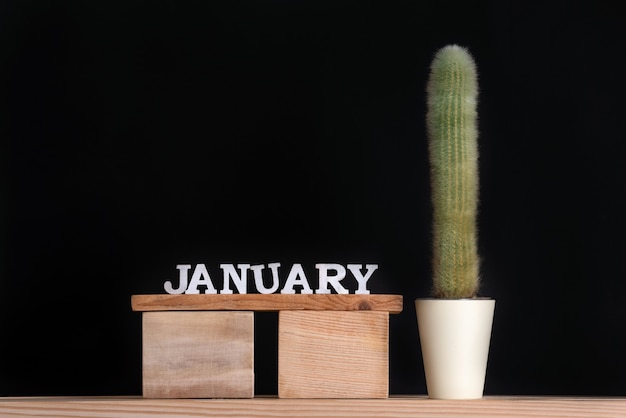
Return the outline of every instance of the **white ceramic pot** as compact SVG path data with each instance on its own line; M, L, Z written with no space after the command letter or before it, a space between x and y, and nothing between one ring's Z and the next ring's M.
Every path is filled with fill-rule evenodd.
M428 392L428 397L436 399L482 399L483 393L495 304L495 299L417 299L415 302L420 339Z

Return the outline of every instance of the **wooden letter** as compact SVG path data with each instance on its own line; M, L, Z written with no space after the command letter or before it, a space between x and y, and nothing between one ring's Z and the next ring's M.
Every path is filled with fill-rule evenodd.
M217 292L214 287L208 272L204 264L198 264L195 269L188 287L185 293L188 294L199 294L198 286L202 285L207 287L205 293L210 294L216 294Z
M313 292L310 287L304 272L301 264L297 263L292 266L289 274L285 284L282 290L281 289L281 294L295 294L294 286L299 285L303 287L301 291L302 294L312 294Z
M367 282L371 277L374 272L379 268L377 264L366 264L367 272L365 276L362 275L360 271L362 265L356 264L348 264L347 267L351 272L354 276L358 283L358 288L355 292L355 294L369 294L370 292L367 288Z
M265 288L262 275L262 271L265 267L265 265L257 265L251 266L251 270L254 272L254 276L255 284L257 291L261 294L272 294L278 289L279 285L278 268L280 267L280 263L271 263L267 265L271 269L272 275L272 286L269 288Z
M230 283L229 278L230 277L235 285L239 294L247 294L247 271L250 267L250 264L238 264L237 267L241 270L241 275L238 275L233 265L234 264L220 264L220 267L223 271L223 288L220 294L233 294L233 292L230 288L229 283Z
M349 294L348 290L343 287L339 282L345 278L346 270L341 264L316 264L315 266L319 273L319 286L315 293L322 294L330 294L331 292L327 285L330 284L338 294ZM328 270L334 270L338 273L334 275L328 275Z
M174 289L170 281L166 281L164 284L164 288L168 294L182 294L186 291L188 284L188 272L192 265L177 265L176 267L179 271L179 289Z

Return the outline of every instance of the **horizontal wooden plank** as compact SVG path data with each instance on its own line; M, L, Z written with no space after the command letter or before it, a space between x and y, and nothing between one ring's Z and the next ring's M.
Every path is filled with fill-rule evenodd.
M463 401L430 400L422 396L393 396L388 399L278 399L274 398L193 400L185 399L144 399L136 397L116 398L0 398L0 416L4 418L45 417L67 418L74 417L125 418L167 417L226 417L243 416L251 418L272 417L391 417L411 417L424 418L447 417L487 417L491 418L518 417L566 417L623 418L626 413L626 398L522 397L487 397L481 400Z
M154 295L133 295L131 300L132 310L137 311L210 310L239 310L262 311L301 310L370 311L384 311L394 314L400 313L403 308L403 295L363 294L234 294L186 294L180 295L156 294Z

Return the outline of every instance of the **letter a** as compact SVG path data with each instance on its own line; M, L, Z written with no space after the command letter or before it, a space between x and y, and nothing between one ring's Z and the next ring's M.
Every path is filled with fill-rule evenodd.
M198 264L195 269L187 290L185 293L188 294L199 294L198 286L203 285L207 287L205 294L216 294L217 292L214 287L208 272L206 268L205 264Z
M301 294L311 294L313 293L309 285L303 270L301 264L298 263L293 265L285 284L282 290L281 289L281 294L295 294L295 290L292 288L296 285L299 285L303 287Z

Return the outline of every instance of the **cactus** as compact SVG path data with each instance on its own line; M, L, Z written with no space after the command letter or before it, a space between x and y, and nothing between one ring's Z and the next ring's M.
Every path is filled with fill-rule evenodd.
M471 298L477 295L479 284L479 259L477 249L477 236L476 217L478 202L478 176L477 113L476 108L478 91L476 67L472 57L466 49L456 45L449 45L438 51L433 60L427 87L428 107L426 122L428 134L433 212L433 296L443 298Z

